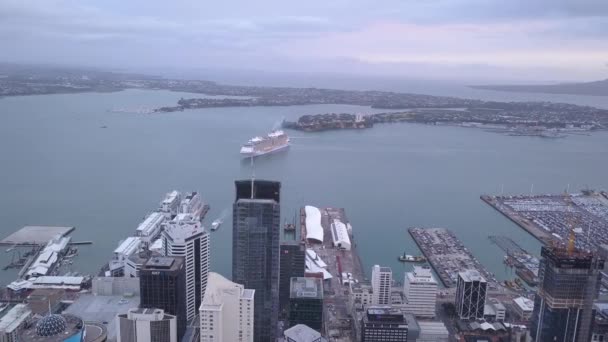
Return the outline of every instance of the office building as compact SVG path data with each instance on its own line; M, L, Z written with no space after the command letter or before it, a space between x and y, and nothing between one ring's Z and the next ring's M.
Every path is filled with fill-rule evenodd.
M280 316L284 317L286 315L289 304L291 280L294 277L303 277L305 272L306 249L303 243L295 241L285 241L280 244L280 259L279 282L279 307Z
M437 292L437 282L434 278L430 267L426 266L414 266L413 272L407 272L404 281L404 285L405 307L406 311L418 317L424 317L431 318L435 317L435 311Z
M32 316L32 312L26 304L18 304L10 308L5 308L6 312L0 317L0 342L17 342L18 335L20 334L28 321Z
M286 342L319 342L323 341L320 333L309 327L303 324L298 324L284 331L284 338Z
M203 228L198 220L182 220L181 219L168 224L163 232L163 248L165 256L180 256L184 257L186 286L186 314L188 322L196 316L206 289L209 269L210 255L210 241L209 232ZM187 214L178 214L177 219L181 215L189 215Z
M378 265L374 265L372 269L372 277L371 279L373 292L373 296L372 305L390 305L390 300L392 281L392 270L388 267L382 267Z
M506 314L506 309L504 305L500 301L495 298L489 298L486 302L484 309L484 316L485 320L489 322L500 321L504 321Z
M518 297L513 300L513 304L512 306L517 317L522 320L526 321L530 319L532 315L534 306L534 301L529 299L525 297Z
M176 316L177 322L177 336L179 340L182 336L186 328L187 320L187 303L185 262L183 257L154 257L144 264L140 271L140 308L162 309L165 313Z
M358 283L349 283L349 295L350 307L356 310L364 310L367 306L372 305L373 297L373 290L371 286L366 284Z
M455 304L457 313L461 319L465 320L470 319L483 319L486 299L487 281L475 270L468 270L463 272L459 272L456 291L456 300Z
M541 342L559 340L581 342L590 340L592 323L594 319L593 304L599 293L600 273L604 266L604 261L591 253L575 250L570 252L563 248L549 247L542 247L541 252L541 260L539 272L539 287L534 302L534 307L531 322L531 334L535 342Z
M177 335L177 324L175 315L166 314L162 309L140 308L132 308L125 314L119 314L116 318L118 329L118 342L178 342Z
M304 324L313 329L321 332L323 321L323 284L320 278L305 277L291 278L290 300L288 317L289 321L289 328L298 324Z
M207 290L200 309L200 342L220 342L224 341L245 342L252 342L254 337L254 290L246 289L241 285L230 281L218 274L211 272L209 275L209 280Z
M389 306L375 306L367 309L362 319L361 326L361 342L406 342L408 335L408 323L404 315L400 310L394 309Z
M277 336L279 269L280 209L280 182L256 180L235 181L236 189L236 197L233 206L232 280L237 283L242 284L245 288L255 290L254 331L254 341L259 342L272 341Z

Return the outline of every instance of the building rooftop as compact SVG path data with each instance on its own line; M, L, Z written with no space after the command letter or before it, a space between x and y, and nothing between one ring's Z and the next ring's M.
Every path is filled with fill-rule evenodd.
M458 273L460 278L461 278L466 282L471 282L475 281L482 282L486 282L486 279L476 270L465 270L467 271L460 272Z
M533 301L525 297L518 297L513 300L516 305L523 311L533 311L534 303Z
M295 341L302 342L312 342L318 340L321 336L321 334L313 329L303 324L298 324L284 331L284 336Z
M18 304L5 311L4 315L0 319L0 332L4 333L13 331L25 320L30 316L32 312L29 307L25 304Z
M49 243L47 242L58 236L64 236L73 231L75 227L45 226L26 226L13 233L0 241L0 245L18 245L22 244L27 245L43 245Z
M290 285L290 298L320 299L323 299L323 287L322 280L318 278L306 277L292 277Z
M305 208L306 218L305 216L306 230L306 240L312 240L316 242L322 243L324 238L324 232L323 228L321 224L321 213L319 209L313 206L308 206L308 204Z
M147 236L151 234L154 234L156 230L160 229L159 226L165 219L165 217L162 213L156 212L152 212L136 229L137 234L143 236Z
M115 254L130 255L136 252L138 249L141 243L141 238L137 237L130 236L121 242L117 248L114 251Z
M245 290L243 285L232 282L219 274L214 272L209 272L207 286L203 300L202 299L201 309L221 306L224 302L224 296L236 296L239 298L251 299L254 294L254 290ZM247 297L243 296L247 294Z
M180 224L178 225L170 224L166 227L164 232L169 239L177 243L184 243L190 239L195 238L202 235L206 232L204 228L197 223L195 224Z
M74 340L75 341L80 341L84 326L83 320L77 316L69 314L57 315L59 314L53 314L51 315L47 315L35 321L21 332L20 336L20 340L31 342L61 342Z
M158 257L153 257L149 259L146 263L142 265L142 269L146 269L147 270L151 269L166 270L176 270L180 267L184 260L180 257L176 257L156 256Z
M368 321L377 322L375 321L392 322L406 324L407 322L405 317L401 310L390 306L372 306L368 307L364 316L364 321Z

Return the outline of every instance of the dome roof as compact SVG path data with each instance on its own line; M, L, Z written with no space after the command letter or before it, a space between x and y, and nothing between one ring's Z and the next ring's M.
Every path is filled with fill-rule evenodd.
M53 336L64 332L67 328L67 324L66 320L63 316L55 314L50 315L46 316L39 320L36 325L36 331L37 335L42 336Z

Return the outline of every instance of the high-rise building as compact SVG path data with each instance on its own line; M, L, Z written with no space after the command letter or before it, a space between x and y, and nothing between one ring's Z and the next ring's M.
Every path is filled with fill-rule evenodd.
M483 319L486 299L487 281L475 270L468 270L463 272L459 272L456 291L456 300L455 304L457 313L461 319Z
M290 300L288 317L289 321L289 328L298 324L304 324L313 329L321 332L323 321L323 284L321 278L303 277L291 278Z
M164 254L167 256L183 256L185 262L186 284L186 316L188 321L192 320L196 315L202 301L206 288L209 269L210 255L210 243L209 232L200 225L200 221L197 219L190 220L186 219L180 219L167 225L162 236ZM186 214L179 214L176 218L181 216Z
M366 311L362 319L361 326L361 342L407 342L408 332L408 323L405 316L400 310L394 309L389 306L379 306L375 307L369 307Z
M391 268L387 267L382 267L378 265L374 265L372 269L372 280L371 278L373 293L372 305L390 305L390 300L392 281L392 272Z
M435 317L435 311L437 291L437 282L434 278L430 267L426 266L414 266L413 272L407 272L404 281L404 293L406 301L406 311L416 316L421 317L426 317L431 318Z
M127 313L117 315L116 319L117 323L118 336L117 341L120 342L177 342L177 323L176 316L165 313L162 309L140 308L131 308Z
M277 336L279 268L280 214L280 182L257 180L235 181L236 189L236 197L233 208L232 281L242 284L245 288L255 290L254 333L254 341L259 342L272 341Z
M593 303L599 294L600 272L604 266L604 260L591 253L576 250L570 253L566 249L553 247L542 247L541 252L541 262L539 270L539 287L535 298L531 324L531 334L535 342L556 341L572 341L576 342L589 341L591 337L591 328L594 317Z
M298 324L284 331L284 338L286 342L321 342L322 340L321 334L313 329L303 324Z
M186 309L186 280L185 263L183 257L153 257L146 262L140 270L140 308L161 309L168 314L176 316L177 322L177 336L180 340L185 331L187 322Z
M220 342L224 341L245 342L253 342L254 328L254 290L246 289L241 285L230 281L218 274L210 272L208 286L200 310L200 342Z
M280 316L285 317L289 305L291 278L296 277L303 277L305 272L305 266L306 252L304 243L293 241L285 241L280 244L280 259L279 282L279 300Z

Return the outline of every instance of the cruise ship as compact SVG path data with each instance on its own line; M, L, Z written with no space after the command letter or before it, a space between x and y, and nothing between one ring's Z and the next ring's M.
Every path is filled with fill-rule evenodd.
M290 140L286 133L281 130L277 130L270 133L264 137L255 137L251 139L246 143L242 146L240 152L242 156L247 157L252 157L259 156L278 151L286 149L289 145Z

